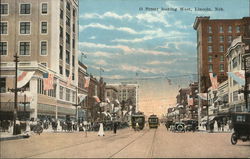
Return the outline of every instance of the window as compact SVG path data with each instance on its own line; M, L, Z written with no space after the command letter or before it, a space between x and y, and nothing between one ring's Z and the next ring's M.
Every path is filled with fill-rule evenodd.
M67 15L66 18L66 25L70 26L70 19Z
M232 41L232 36L228 36L228 43L231 43Z
M41 32L42 34L46 34L47 32L47 22L41 22Z
M71 7L70 9L70 4L67 0L66 8L70 11Z
M232 33L232 26L230 26L232 25L228 26L228 33Z
M210 26L208 26L208 33L212 33L212 27Z
M208 43L212 43L212 36L208 36Z
M224 56L220 56L220 62L224 62Z
M65 69L66 78L67 77L69 77L69 70Z
M63 57L63 46L62 45L58 46L60 47L59 50L60 48L60 52L59 56L62 61Z
M46 41L42 41L41 44L41 50L40 54L43 55L47 55L47 42Z
M30 4L20 4L20 14L30 14L30 8L31 10Z
M212 62L212 56L210 56L212 55L208 56L208 62Z
M220 72L224 72L224 64L220 64Z
M219 38L221 43L224 42L224 36L220 36Z
M70 52L66 50L66 63L69 64L70 64Z
M8 14L8 4L0 4L0 13L1 15Z
M63 95L64 87L60 86L60 99L63 99Z
M208 52L211 53L212 51L212 46L208 46Z
M233 101L238 101L238 91L234 91L233 94Z
M19 50L20 48L19 54L22 55L30 55L30 42L20 42L20 46Z
M75 32L75 24L73 22L73 32Z
M73 54L72 59L72 65L74 68L75 64L75 56Z
M233 67L233 68L237 67L237 62L238 60L236 56L232 61Z
M40 64L44 66L47 67L47 63L46 62L43 62Z
M60 18L63 19L63 14L64 14L62 9L60 9Z
M63 29L60 25L60 37L63 38Z
M72 47L75 48L75 39L72 39Z
M7 42L0 42L0 55L7 55Z
M72 91L72 102L75 102L76 96L76 92Z
M61 75L63 74L63 70L62 66L59 66L59 71Z
M70 36L67 32L66 34L66 43L69 44L70 44Z
M222 45L220 45L220 52L224 52L224 46Z
M5 93L6 91L6 78L1 77L0 80L0 93Z
M73 14L74 18L76 15L76 11L77 10L73 9Z
M75 75L76 74L72 73L72 80L75 80Z
M213 65L211 64L209 64L209 69L208 67L209 72L213 72Z
M224 26L220 26L219 29L219 33L223 33L224 32L223 27Z
M66 101L70 101L70 89L66 88Z
M236 33L240 33L240 26L236 26Z
M47 14L48 10L47 12L48 9L48 7L47 3L42 3L42 14Z
M0 22L0 34L7 34L7 22Z
M20 34L30 34L30 22L20 22Z

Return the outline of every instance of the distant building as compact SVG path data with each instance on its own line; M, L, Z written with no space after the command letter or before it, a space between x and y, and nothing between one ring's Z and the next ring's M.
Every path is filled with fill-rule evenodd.
M120 103L121 103L125 102L128 106L129 105L133 106L134 111L138 112L139 111L138 102L138 85L136 84L108 84L108 86L111 86L117 89L118 91L118 99Z
M78 53L78 0L41 0L2 0L0 5L1 11L0 33L1 35L0 43L1 69L1 111L3 114L14 110L14 104L13 95L8 92L8 88L14 88L15 63L13 62L15 53L19 56L18 70L26 72L34 72L28 83L24 86L22 86L31 97L26 102L26 109L29 113L30 117L37 118L65 118L65 114L75 118L75 107L72 105L76 104L76 94L78 82L78 65L77 61ZM53 80L54 84L54 89L44 90L43 76L45 73L54 74ZM19 96L18 112L25 111L21 102L23 96Z

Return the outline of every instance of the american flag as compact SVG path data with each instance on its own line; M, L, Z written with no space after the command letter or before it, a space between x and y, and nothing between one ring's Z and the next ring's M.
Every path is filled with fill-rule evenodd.
M49 90L54 89L53 85L54 81L54 74L46 73L44 73L43 76L44 90Z
M93 96L93 98L97 101L95 102L100 103L100 99L96 96Z
M84 82L84 88L88 88L89 87L90 77L84 77L85 81Z
M212 84L212 88L213 90L218 88L218 85L217 78L216 74L213 73L209 73L210 79Z
M189 94L187 94L187 99L188 105L192 106L193 104L193 99L192 97L191 99Z
M17 88L20 88L27 84L31 79L33 75L35 72L36 71L29 71L27 72L18 70L17 75L18 73L17 82Z

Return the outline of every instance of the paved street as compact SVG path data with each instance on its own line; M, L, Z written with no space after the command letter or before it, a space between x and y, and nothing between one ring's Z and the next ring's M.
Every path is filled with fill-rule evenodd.
M16 158L48 158L46 157L53 158L83 158L92 157L96 158L100 157L111 158L136 158L141 157L146 158L169 157L169 158L182 157L246 157L250 157L250 142L240 142L234 146L230 144L230 133L210 133L202 132L174 133L167 131L165 127L163 126L157 129L150 129L146 128L142 131L136 132L131 129L118 130L116 135L111 132L106 132L104 137L98 137L96 132L89 132L86 138L84 133L80 132L76 133L44 133L40 135L35 135L28 139L24 139L7 141L1 141L1 158L13 157Z

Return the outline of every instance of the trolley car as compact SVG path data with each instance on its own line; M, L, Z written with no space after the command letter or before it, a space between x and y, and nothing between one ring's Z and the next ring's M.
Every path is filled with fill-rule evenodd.
M242 140L243 142L248 141L250 141L250 112L237 112L232 114L232 125L234 129L234 131L231 137L231 142L234 146L236 144L238 139Z
M159 120L157 116L155 115L150 115L150 117L148 119L149 128L158 128L159 122Z
M140 130L142 130L144 128L145 122L145 115L141 112L137 112L139 113L132 114L131 118L132 128L136 130L137 129L137 125L138 125Z

